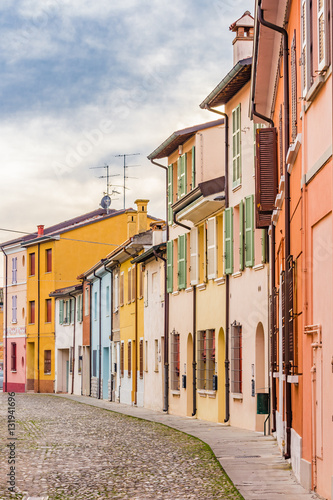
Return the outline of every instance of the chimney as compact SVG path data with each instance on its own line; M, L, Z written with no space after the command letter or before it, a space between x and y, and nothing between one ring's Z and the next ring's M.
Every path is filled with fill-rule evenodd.
M165 224L162 220L161 222L154 222L150 224L150 226L152 230L153 242L153 246L160 244L165 241L166 228Z
M126 211L127 217L127 239L128 239L135 235L137 231L136 232L137 226L137 214L133 211Z
M44 225L39 225L37 226L38 230L38 237L42 236L43 234L44 236Z
M229 27L229 30L235 33L236 35L233 41L233 65L235 66L240 60L252 57L253 48L254 30L254 20L249 11L246 11L242 16Z
M147 224L147 206L149 202L149 200L143 199L138 199L134 202L137 206L137 234L144 232L148 229Z

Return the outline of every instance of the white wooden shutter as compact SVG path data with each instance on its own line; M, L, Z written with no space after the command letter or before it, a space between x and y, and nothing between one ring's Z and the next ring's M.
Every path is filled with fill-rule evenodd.
M114 277L114 312L118 311L119 305L119 276L117 273Z
M215 279L217 276L217 226L216 217L212 217L207 220L207 259L208 257L207 269L208 279Z
M148 271L147 269L144 276L144 304L146 308L148 305L148 280L149 276Z
M198 252L198 228L196 227L192 229L191 228L190 237L190 273L191 285L195 285L198 284L199 279Z
M307 36L307 11L306 0L302 0L301 9L301 36L302 50L301 54L302 68L302 92L304 98L307 91L307 39L306 34Z
M325 29L326 25L325 18L325 0L318 0L318 26L317 24L318 30L318 70L323 70L327 67L326 46L326 36Z

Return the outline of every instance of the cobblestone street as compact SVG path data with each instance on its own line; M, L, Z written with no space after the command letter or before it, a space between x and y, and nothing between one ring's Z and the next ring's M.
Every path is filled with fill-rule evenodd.
M0 498L22 498L30 496L48 496L49 500L62 499L101 499L105 498L120 499L237 499L242 498L224 473L208 447L197 439L155 423L140 420L52 396L31 394L16 394L16 465L16 496L8 492L8 462L7 395L0 393L0 438L1 442L0 453Z

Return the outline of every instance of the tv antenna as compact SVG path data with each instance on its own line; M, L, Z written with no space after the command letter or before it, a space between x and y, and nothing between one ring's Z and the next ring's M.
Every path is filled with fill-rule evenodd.
M114 174L110 175L109 172L109 165L103 165L105 166L91 167L89 168L92 169L98 169L102 168L106 169L106 175L99 176L98 178L106 178L106 186L107 188L102 199L101 200L100 204L102 208L107 209L107 213L109 213L109 208L111 204L111 196L116 193L117 194L121 194L113 188L111 194L109 190L112 185L111 185L109 181L111 176L112 177L118 176L121 174Z
M126 207L126 189L128 189L126 186L126 179L130 178L134 179L137 177L131 177L126 175L126 169L132 167L137 167L141 165L126 165L126 157L140 155L140 153L133 153L131 154L123 154L115 155L115 157L123 157L123 196L124 210Z

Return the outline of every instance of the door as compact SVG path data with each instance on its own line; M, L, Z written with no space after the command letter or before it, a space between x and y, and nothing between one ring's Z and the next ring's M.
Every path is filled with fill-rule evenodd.
M66 391L68 394L69 390L68 392L69 386L69 360L67 360L66 363Z

